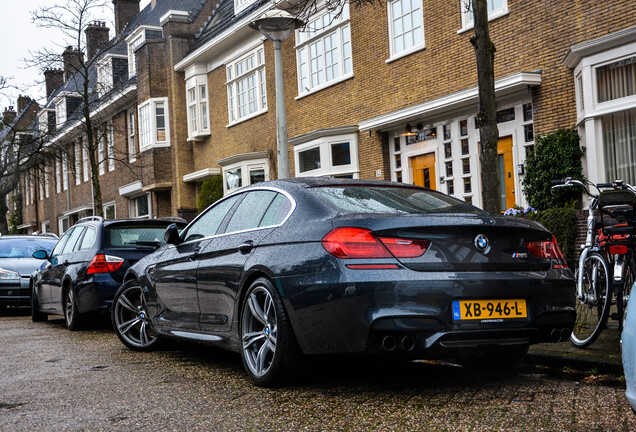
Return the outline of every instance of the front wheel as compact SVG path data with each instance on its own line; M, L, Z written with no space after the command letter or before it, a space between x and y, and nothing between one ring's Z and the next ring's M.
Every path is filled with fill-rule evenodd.
M259 278L251 284L242 302L240 327L241 351L244 367L253 383L259 386L267 387L279 384L295 375L299 366L301 354L280 297L269 280L264 278Z
M111 312L111 320L113 328L124 345L133 350L138 351L149 351L155 349L163 342L153 328L151 321L148 315L148 309L142 287L135 281L133 280L126 283L118 290L113 299L113 306Z
M588 346L596 340L608 319L612 293L610 286L611 280L611 273L606 259L600 253L592 252L585 259L583 269L577 268L574 276L578 280L579 271L583 271L583 289L584 299L576 298L576 318L570 340L573 345L580 348Z

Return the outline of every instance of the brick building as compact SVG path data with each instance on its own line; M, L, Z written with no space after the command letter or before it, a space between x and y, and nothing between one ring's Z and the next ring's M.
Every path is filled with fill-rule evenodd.
M480 206L479 134L474 122L477 111L477 81L472 36L472 17L464 1L392 0L381 6L345 7L339 15L327 10L320 1L307 26L282 43L289 142L291 176L320 175L386 179L428 186ZM112 71L117 70L115 60L126 61L128 73L118 93L127 97L108 101L108 124L124 133L113 133L113 153L136 157L135 169L121 168L113 156L114 168L103 175L104 201L115 206L107 215L130 217L179 215L189 218L196 214L196 197L202 180L221 174L225 191L276 177L276 130L273 44L247 25L271 7L271 2L260 0L155 0L141 12L137 0L114 0L118 43L102 57L112 56ZM596 182L620 177L636 184L636 4L632 1L542 1L489 0L491 37L497 49L495 67L498 114L502 208L526 204L521 185L526 155L534 144L534 136L577 125L587 151L584 167L589 179ZM56 194L36 221L57 221L58 231L91 208L90 183L71 178L67 185L70 192ZM71 157L61 171L70 173L75 162ZM48 101L65 93L60 86ZM42 121L46 110L55 110L50 103L42 110Z

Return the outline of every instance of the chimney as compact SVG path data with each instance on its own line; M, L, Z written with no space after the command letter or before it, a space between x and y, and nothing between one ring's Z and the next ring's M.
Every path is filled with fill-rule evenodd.
M109 29L106 27L105 22L100 21L96 21L88 25L85 31L86 39L88 61L92 60L99 52L106 48L109 40Z
M25 109L31 100L31 98L27 96L20 95L17 100L17 113L22 113Z
M70 78L75 72L79 70L81 64L80 59L84 56L79 50L75 49L71 46L68 46L62 55L63 59L64 67L64 82L68 82Z
M44 71L46 91L46 95L47 99L52 93L64 84L64 72L59 69L48 69Z
M13 106L9 106L8 108L5 108L2 119L2 122L6 125L10 125L14 122L16 117L16 113Z
M132 21L134 17L138 14L140 10L139 6L140 0L113 0L114 7L115 23L115 28L116 36L119 36L127 24Z

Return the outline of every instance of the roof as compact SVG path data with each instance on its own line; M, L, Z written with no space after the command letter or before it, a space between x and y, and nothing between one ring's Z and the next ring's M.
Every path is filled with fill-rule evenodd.
M153 9L149 3L123 30L121 35L124 37L131 33L135 28L141 25L150 25L159 26L161 17L171 10L185 11L189 12L189 20L192 21L198 16L207 0L157 0L156 4Z
M32 106L33 104L38 105L34 100L30 100L24 109L19 113L17 115L14 121L10 125L6 125L0 132L0 142L4 141L8 136L11 132L15 131L16 133L21 131L14 128L18 125L21 120L26 114ZM23 129L28 131L28 128Z

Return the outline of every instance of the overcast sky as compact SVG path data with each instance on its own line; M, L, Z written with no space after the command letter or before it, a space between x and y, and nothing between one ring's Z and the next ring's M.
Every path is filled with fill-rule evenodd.
M15 105L18 94L25 94L41 102L45 98L44 85L34 85L36 81L43 81L42 71L35 68L26 68L24 59L29 57L29 51L34 52L45 46L51 48L64 45L62 33L53 29L40 28L31 22L31 12L44 5L65 4L66 0L1 0L2 4L0 11L0 33L1 37L0 50L0 76L13 77L10 83L18 88L0 91L0 106L2 112L9 105ZM114 37L114 19L111 0L106 0L107 6L103 11L103 15L92 17L106 22L111 31L110 37ZM139 8L143 9L151 0L141 0Z

